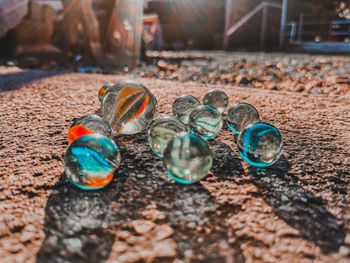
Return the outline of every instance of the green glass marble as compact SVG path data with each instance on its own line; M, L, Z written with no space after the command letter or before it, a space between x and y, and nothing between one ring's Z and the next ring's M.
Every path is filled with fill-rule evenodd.
M188 131L187 126L180 121L174 117L169 116L165 116L155 120L152 122L148 131L148 140L151 148L156 155L163 157L163 153L168 143L176 134L180 132L184 132Z
M247 162L253 166L258 167L265 167L269 166L275 162L279 158L283 151L283 140L281 135L278 129L272 125L264 122L260 122L247 127L244 131L240 133L237 140L237 144L238 150L242 158Z
M196 107L200 105L200 103L197 98L191 95L183 95L179 97L173 102L172 108L173 114L173 115L186 125L188 124L189 117L191 113Z
M108 88L103 98L101 106L102 116L118 134L136 134L145 130L153 119L158 106L157 101L153 94L144 86L134 81L121 81Z
M208 143L203 139L193 134L183 132L176 135L168 144L164 152L163 163L167 170L170 176L178 182L184 184L190 184L199 181L205 177L211 169L213 161L211 152Z
M251 105L247 103L238 103L230 108L227 113L226 118L226 119L229 129L237 134L239 134L248 126L254 124L260 121L260 119L258 111Z
M191 131L197 134L206 139L212 139L218 135L221 129L223 124L222 117L221 113L217 111L217 110L210 106L206 106L202 105L204 106L199 106L191 112L188 124Z
M211 90L204 96L203 101L203 105L207 105L212 107L216 109L222 114L226 109L228 105L228 98L226 94L223 91L219 90Z
M120 153L115 143L111 140L99 134L90 134L78 138L72 142L65 155L64 162L64 166L65 174L71 183L80 188L86 190L94 190L102 188L109 184L113 178L115 170L120 166L121 160Z

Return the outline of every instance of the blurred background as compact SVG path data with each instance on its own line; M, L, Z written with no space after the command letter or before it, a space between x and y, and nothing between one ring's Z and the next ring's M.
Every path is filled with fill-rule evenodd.
M14 64L21 67L46 69L71 68L81 72L112 72L118 69L128 70L136 67L143 61L150 62L149 58L157 57L162 50L182 51L187 50L209 50L262 51L350 53L350 1L318 0L165 0L7 0L2 0L0 4L0 63L10 65Z

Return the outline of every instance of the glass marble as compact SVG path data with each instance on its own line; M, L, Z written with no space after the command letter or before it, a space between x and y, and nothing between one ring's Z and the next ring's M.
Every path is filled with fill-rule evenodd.
M119 150L114 142L100 134L89 134L76 139L69 147L65 155L64 164L65 173L69 181L79 188L86 190L94 190L102 188L109 184L113 178L114 173L121 163L121 158Z
M222 114L226 109L228 105L228 98L226 94L223 91L219 90L211 90L213 91L209 91L204 97L203 100L203 104L206 105L210 106L216 109Z
M191 95L183 95L179 97L173 102L172 108L173 114L173 115L177 118L182 122L187 125L189 120L189 117L191 113L196 107L200 105L200 103L197 98Z
M110 83L108 83L104 85L99 89L98 93L98 97L101 104L102 102L102 100L107 90L115 84Z
M206 139L213 139L219 133L221 129L223 124L222 117L221 113L212 107L202 105L204 106L199 106L191 112L188 124L191 131L201 136Z
M162 157L165 149L168 143L177 133L182 132L188 132L187 126L174 117L168 116L164 116L153 121L148 131L148 140L151 148L156 155Z
M255 124L256 123L260 121L260 119L258 111L251 105L247 103L238 103L230 108L227 113L226 118L227 123L230 130L237 134L239 134L249 125Z
M278 129L272 125L263 122L259 122L251 126L249 126L238 136L237 143L238 150L242 158L247 162L253 166L258 167L265 167L269 166L275 162L279 158L283 151L283 140L281 135Z
M85 135L98 133L105 136L106 137L113 140L113 136L114 134L113 130L109 124L101 117L97 115L88 115L76 119L72 124L69 130L68 131L68 141L70 145L72 142L80 137Z
M101 108L103 118L108 122L117 133L122 134L136 134L141 132L146 129L151 121L152 121L158 106L156 98L152 94L146 87L134 81L121 81L109 88L106 92L103 98Z
M211 152L208 143L203 139L196 135L184 132L181 132L174 137L168 144L164 152L163 163L167 170L170 176L178 182L184 184L190 184L198 181L205 177L211 169L213 160Z

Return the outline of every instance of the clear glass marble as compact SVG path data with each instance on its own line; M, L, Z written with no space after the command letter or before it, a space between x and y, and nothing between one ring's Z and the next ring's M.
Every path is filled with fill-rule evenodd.
M206 139L213 139L219 133L221 129L223 124L222 117L221 113L217 111L217 110L210 106L206 106L202 105L193 110L190 115L188 124L191 131L201 136Z
M226 94L223 91L219 90L211 90L204 96L203 101L203 105L207 105L212 107L216 109L222 114L226 109L228 105L228 98Z
M148 139L150 146L154 153L161 157L162 157L165 149L168 143L177 133L182 132L188 132L187 126L180 121L174 117L168 116L164 116L157 119L152 122L148 131Z
M188 124L189 117L191 113L196 107L200 105L200 103L197 98L191 95L183 95L179 97L173 102L172 108L173 114L173 115L186 125Z
M76 119L72 124L69 130L68 131L68 142L70 145L73 141L82 136L90 134L98 133L105 136L106 137L113 140L114 131L111 127L108 122L107 122L101 117L97 115L87 115Z
M238 136L237 143L238 150L242 158L247 162L253 166L258 167L265 167L269 166L275 162L279 158L283 151L283 140L279 130L275 127L267 123L261 122L249 126Z
M102 100L107 90L115 84L110 83L108 83L104 85L99 89L98 93L98 97L101 104L102 102Z
M152 94L146 87L134 81L122 81L115 84L107 90L103 98L101 108L103 118L110 123L110 124L115 131L120 134L136 134L145 130L153 119L158 106L156 98Z
M189 184L199 181L207 175L211 168L212 164L212 155L208 143L203 139L193 134L183 132L176 135L168 144L164 152L163 162L170 176L180 183Z
M256 123L260 121L260 119L258 111L251 105L247 103L238 103L230 108L227 113L226 118L226 119L229 129L237 134L239 134L249 125L251 125Z
M115 143L111 140L99 134L90 134L81 137L73 141L73 142L69 147L65 155L64 164L65 174L70 182L81 189L88 190L94 190L102 188L109 184L113 178L115 170L120 166L121 160L120 153Z

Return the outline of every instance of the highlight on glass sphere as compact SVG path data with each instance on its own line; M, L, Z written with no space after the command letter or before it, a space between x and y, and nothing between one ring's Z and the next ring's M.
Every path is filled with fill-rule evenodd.
M156 99L150 91L144 86L134 81L122 81L115 84L107 90L103 98L101 108L102 116L118 134L136 134L145 130L153 119L157 109L158 104Z
M207 105L212 107L216 109L222 114L226 109L228 105L228 98L225 92L224 92L220 90L211 90L204 96L203 101L203 105Z
M191 113L196 107L200 105L200 103L197 98L191 95L183 95L179 97L173 102L172 108L173 114L173 115L186 125L188 124L189 117Z
M180 132L184 132L188 131L187 126L180 121L174 117L170 116L164 116L157 119L152 122L148 131L148 140L151 148L156 155L163 157L163 153L168 143L176 134Z
M233 106L229 109L227 113L226 118L227 123L230 130L237 134L239 134L248 126L256 123L260 121L259 113L258 112L255 107L247 103L238 103Z
M221 129L223 124L222 117L221 113L212 107L208 106L202 105L193 110L190 115L188 124L191 131L201 136L206 139L212 139L218 135Z
M101 104L102 102L102 100L106 92L109 88L113 87L114 84L110 83L108 83L104 85L99 89L98 93L98 97Z
M87 115L76 119L72 124L68 131L68 143L71 144L74 140L79 138L85 135L98 133L112 140L113 140L113 136L114 132L108 122L107 122L101 117L97 115Z
M211 152L207 141L193 134L182 132L175 136L172 140L170 140L164 152L163 163L170 176L178 182L184 184L189 184L197 182L206 177L212 166L213 161Z
M279 158L283 151L283 140L281 135L278 129L272 125L264 122L260 122L253 125L249 126L238 136L237 143L237 147L240 154L243 160L256 167L266 167L272 165Z
M113 141L99 134L88 134L77 139L68 147L64 160L64 166L65 174L70 182L79 188L86 190L95 190L100 189L108 185L113 180L114 173L121 163L121 157L117 146Z

